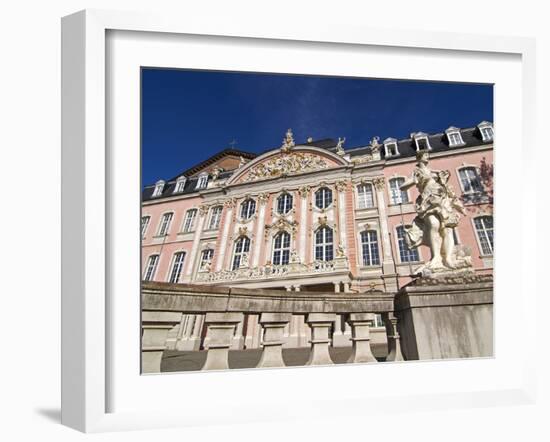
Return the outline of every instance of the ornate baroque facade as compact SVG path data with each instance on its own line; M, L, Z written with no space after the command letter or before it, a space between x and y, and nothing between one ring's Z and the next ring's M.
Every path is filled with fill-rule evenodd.
M493 128L491 123L483 122L473 128L461 129L451 127L441 134L429 135L418 131L404 140L374 138L368 146L344 149L344 139L312 141L297 145L290 130L286 134L281 146L259 155L227 149L173 178L144 188L142 208L142 259L144 280L288 290L363 292L374 289L394 292L410 280L411 272L430 257L424 247L409 250L403 227L411 224L415 214L416 189L401 190L400 186L413 172L417 149L430 150L430 164L433 168L450 172L449 183L464 204L466 212L454 230L454 239L459 253L470 255L475 271L480 274L491 273L493 252L492 177ZM188 315L171 333L174 349L202 349L204 334L201 315ZM235 331L235 348L258 347L260 338L256 315L250 315ZM287 330L293 346L307 345L308 330L297 316ZM348 331L342 322L334 328L333 345L348 345Z

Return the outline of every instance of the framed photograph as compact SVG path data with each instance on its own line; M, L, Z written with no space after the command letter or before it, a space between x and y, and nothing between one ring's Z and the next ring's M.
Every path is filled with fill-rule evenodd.
M516 277L529 253L524 236L535 206L517 204L534 199L533 188L520 179L505 179L525 173L523 157L533 154L534 43L528 39L363 29L263 26L248 22L214 26L202 20L182 25L169 17L87 10L63 18L63 233L62 422L85 432L343 415L406 410L422 399L431 408L532 402L533 362L517 356L517 349L534 347L534 323L525 315L536 294L533 278ZM505 236L518 240L517 249L506 248Z

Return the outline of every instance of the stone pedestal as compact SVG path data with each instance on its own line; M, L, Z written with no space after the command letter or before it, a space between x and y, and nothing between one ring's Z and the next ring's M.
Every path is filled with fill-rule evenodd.
M471 277L441 278L419 278L401 289L396 297L395 306L402 351L406 360L444 359L448 358L493 357L493 282L490 276L473 276Z
M229 349L231 345L236 326L244 319L243 313L207 313L205 319L205 323L207 327L207 340L204 341L208 351L206 360L202 370L220 370L229 368L228 361Z
M142 353L142 373L160 373L161 369L161 362L164 351L168 348L167 346L170 332L181 322L181 313L173 312L150 312L146 311L142 313L142 335L141 339Z
M261 358L257 366L258 368L275 367L284 367L285 365L282 355L282 349L284 341L284 332L285 326L287 326L292 317L292 314L274 313L262 313L260 319L260 323L264 330L262 346L263 346L263 350Z
M329 353L330 335L330 330L336 319L336 314L316 313L312 313L307 315L306 321L311 329L311 350L310 357L306 365L324 365L333 364Z
M350 363L357 363L378 362L372 353L370 343L370 327L372 327L374 323L374 314L368 313L351 313L346 321L351 325L352 332L352 336L351 340L353 343L352 353L347 362Z

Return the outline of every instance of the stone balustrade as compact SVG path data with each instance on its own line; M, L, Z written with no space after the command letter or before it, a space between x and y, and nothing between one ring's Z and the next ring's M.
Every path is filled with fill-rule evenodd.
M285 367L282 351L285 340L284 330L291 323L293 316L302 315L311 332L309 365L325 365L333 363L329 350L332 338L331 334L339 314L343 316L351 328L352 353L348 362L359 363L377 362L371 351L370 330L374 325L374 314L381 314L385 322L387 332L389 353L387 361L403 360L400 347L400 339L397 329L397 319L394 315L394 295L378 291L364 293L304 292L235 288L213 286L144 282L142 286L142 372L147 373L159 373L163 351L167 346L167 328L172 317L174 326L182 314L203 314L206 333L204 344L207 354L203 370L229 369L229 350L237 325L243 321L245 314L259 315L259 323L262 328L262 354L257 367ZM158 333L160 325L163 333Z
M315 261L309 264L295 263L291 263L283 265L269 265L254 267L253 268L245 267L234 270L223 270L216 272L198 272L196 280L197 283L212 283L232 281L261 280L266 279L266 280L290 276L309 275L312 273L328 273L348 269L348 260L343 256L342 258L336 258L331 261Z

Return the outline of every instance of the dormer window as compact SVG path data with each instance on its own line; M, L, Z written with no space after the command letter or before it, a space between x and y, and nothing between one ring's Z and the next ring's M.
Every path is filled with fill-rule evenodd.
M156 197L161 196L165 185L165 181L161 180L160 180L156 182L155 187L153 192L152 197Z
M454 127L450 127L445 131L449 144L449 146L452 147L462 146L465 144L462 138L461 133L459 128Z
M208 181L208 174L206 173L202 173L204 174L199 175L196 187L196 189L204 189L207 187Z
M418 132L411 135L411 137L414 141L416 146L416 151L425 150L431 150L431 145L430 147L429 139L427 134L422 132Z
M399 155L397 140L394 138L387 138L384 142L385 156L386 158Z
M477 125L482 137L482 141L486 142L490 142L493 141L494 133L493 127L492 123L485 121L484 121Z
M183 192L185 187L186 182L186 178L185 176L181 176L177 178L176 184L174 189L174 193L179 193Z

